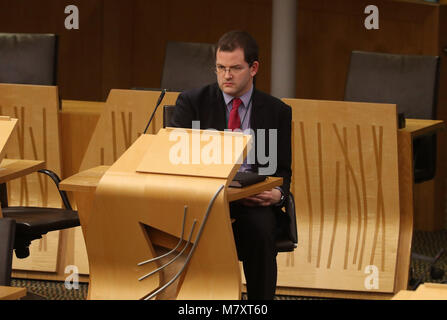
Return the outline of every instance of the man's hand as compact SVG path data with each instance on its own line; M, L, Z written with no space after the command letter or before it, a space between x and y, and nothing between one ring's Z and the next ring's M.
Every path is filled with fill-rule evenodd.
M281 200L281 195L282 197L281 191L275 188L268 191L264 191L261 193L242 199L241 200L241 204L242 204L246 206L270 206L276 204Z

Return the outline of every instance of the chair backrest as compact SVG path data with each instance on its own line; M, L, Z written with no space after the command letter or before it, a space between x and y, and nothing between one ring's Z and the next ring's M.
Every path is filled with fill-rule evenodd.
M153 111L160 95L160 91L130 90L123 90L113 89L110 92L101 115L80 166L80 171L86 170L101 165L112 165L131 145L142 134ZM158 132L162 127L162 113L159 107L146 134L153 134ZM164 97L162 103L174 104L178 96L178 92L167 92Z
M281 99L287 104L291 106L294 125L292 163L292 178L291 189L295 198L296 214L298 223L299 245L291 258L288 254L278 260L278 269L284 266L278 274L278 284L290 286L316 288L315 275L311 273L317 270L321 277L331 277L327 289L346 288L349 283L349 290L366 291L364 284L366 266L375 265L380 271L380 287L386 292L392 292L395 285L396 259L388 258L397 252L399 242L400 218L399 180L396 106L376 103L358 103L338 101L293 99ZM301 277L291 280L299 268Z
M276 245L278 252L288 252L293 251L296 247L297 249L298 241L297 222L296 217L295 206L294 195L290 192L285 204L285 214L281 214L281 217L279 222L280 226L279 235L278 234Z
M29 34L7 33L0 33L0 83L34 84L39 85L56 85L57 79L57 48L58 46L57 35L53 34Z
M61 172L60 138L59 131L59 117L58 113L59 103L58 88L54 86L26 85L18 84L0 84L0 115L6 115L18 119L17 127L5 149L5 158L15 159L42 160L46 162L46 167L60 176ZM58 189L49 177L35 172L24 177L7 182L8 196L8 205L13 206L29 206L61 208L62 204ZM31 254L28 259L13 260L13 268L17 270L28 270L50 272L54 272L57 267L59 236L59 230L46 235L43 239L34 242L30 248Z
M15 220L7 218L0 218L0 286L10 286L11 276L12 260L12 256L14 244L15 230L16 224Z
M437 92L438 88L439 57L435 56L407 55L392 54L357 51L352 51L345 92L345 100L348 101L381 103L391 103L397 105L398 113L404 113L405 118L433 119L436 115Z
M214 71L215 67L215 45L206 43L172 42L168 42L166 48L165 58L161 83L161 87L174 91L182 91L202 86L216 81L216 76Z
M174 111L175 105L165 105L163 108L163 128L169 127L170 125L170 120L172 119Z

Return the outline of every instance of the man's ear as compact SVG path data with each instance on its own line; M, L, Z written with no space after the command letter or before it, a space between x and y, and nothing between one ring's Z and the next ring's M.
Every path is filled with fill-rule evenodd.
M259 61L255 61L252 64L251 68L250 66L250 73L253 78L258 72L259 68Z

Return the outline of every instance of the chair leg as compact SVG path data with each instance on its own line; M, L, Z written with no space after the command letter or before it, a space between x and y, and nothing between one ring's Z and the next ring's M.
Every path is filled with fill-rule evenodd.
M6 183L2 183L1 185L0 183L0 199L1 207L4 208L8 207L8 200L7 191L7 187Z

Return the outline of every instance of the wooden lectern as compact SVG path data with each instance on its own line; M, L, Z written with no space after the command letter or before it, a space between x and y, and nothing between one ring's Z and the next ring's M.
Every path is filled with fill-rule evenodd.
M157 135L143 135L109 168L100 166L99 171L89 170L93 176L82 185L69 178L61 183L61 188L75 192L89 260L90 272L89 299L240 299L241 287L241 278L228 207L229 192L226 188L236 173L251 142L251 136L240 133L168 128L160 130ZM92 190L85 186L99 176L103 176L92 193L82 191Z

